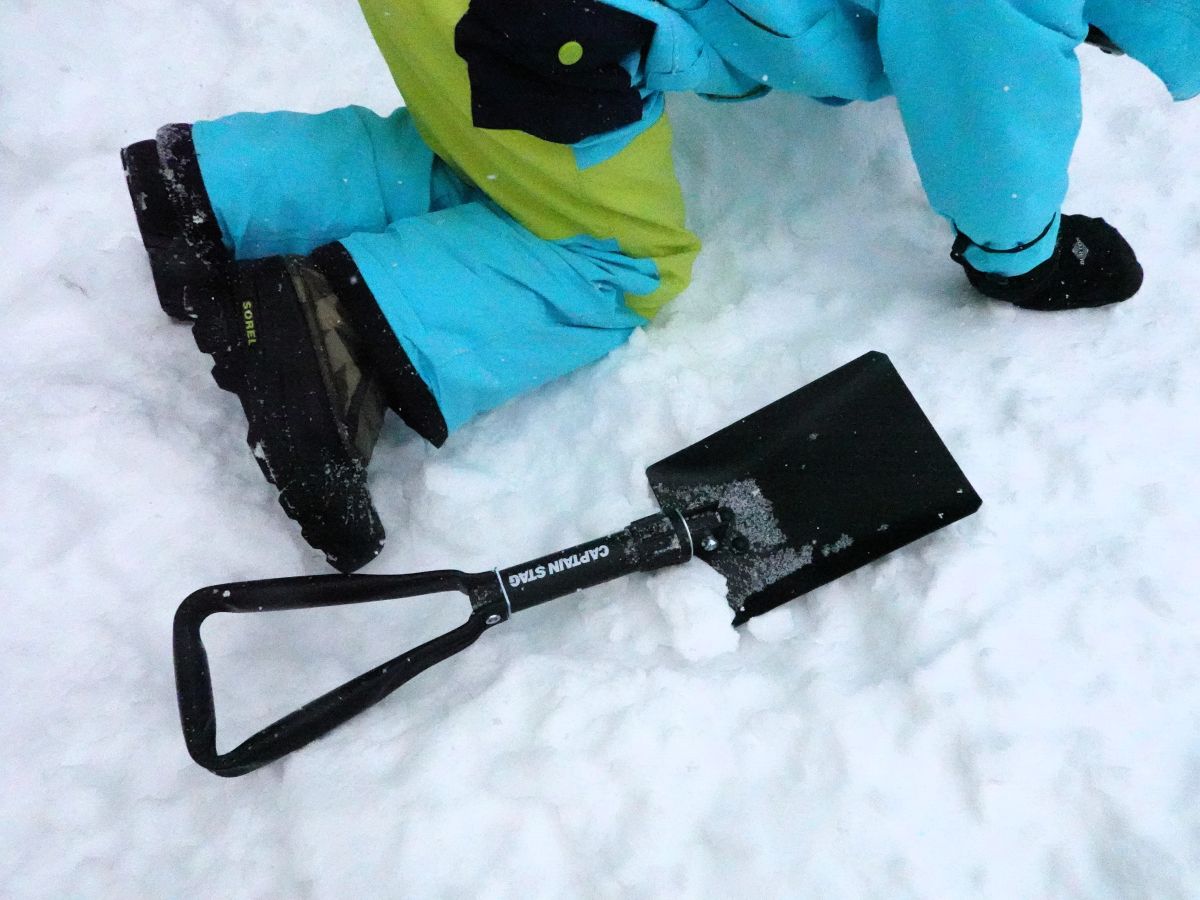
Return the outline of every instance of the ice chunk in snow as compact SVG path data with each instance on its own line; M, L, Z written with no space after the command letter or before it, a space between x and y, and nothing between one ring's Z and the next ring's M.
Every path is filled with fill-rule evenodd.
M651 582L654 599L669 623L671 634L671 647L688 660L695 661L707 659L735 650L739 642L738 632L731 625L731 618L726 599L726 586L724 578L712 568L698 561L667 571L654 577Z

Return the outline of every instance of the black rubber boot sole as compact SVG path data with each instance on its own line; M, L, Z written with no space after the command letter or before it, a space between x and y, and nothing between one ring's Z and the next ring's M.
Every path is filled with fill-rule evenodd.
M192 331L198 348L214 358L212 374L218 386L238 396L248 423L247 442L265 478L279 490L279 502L289 517L300 524L305 541L324 553L331 566L348 574L378 556L386 535L369 493L366 469L336 414L326 364L314 346L305 315L283 260L278 257L238 264L228 293L202 302Z

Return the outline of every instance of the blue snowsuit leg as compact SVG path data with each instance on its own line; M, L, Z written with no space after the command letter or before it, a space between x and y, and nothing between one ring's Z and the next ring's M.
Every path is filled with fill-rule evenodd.
M1068 188L1068 165L1078 133L1081 116L1080 73L1075 51L1087 32L1079 0L975 0L948 4L937 0L884 0L880 6L878 41L885 69L895 94L930 204L972 242L963 255L976 270L1014 276L1028 271L1052 256L1057 237L1059 212Z
M935 0L883 0L867 4L878 9L880 49L931 204L973 242L964 257L977 270L1005 275L1022 274L1052 255L1058 230L1058 214L1068 187L1068 166L1081 121L1080 74L1075 51L1092 24L1104 31L1115 43L1162 78L1177 100L1200 94L1200 5L1156 0L980 0L946 3Z
M351 256L396 339L436 401L448 431L512 397L605 356L647 320L624 305L625 294L649 294L658 286L654 263L627 257L612 242L583 237L554 242L537 238L451 170L421 141L405 108L384 118L357 106L315 115L293 113L241 114L193 125L193 136L205 186L228 247L239 260L308 252L338 240Z
M1016 276L1050 258L1057 238L1059 209L1067 191L1067 170L1080 122L1080 73L1074 50L1087 34L1080 0L794 0L664 0L711 51L741 76L744 86L759 85L827 99L868 100L895 95L926 192L932 207L972 241L964 256L978 270ZM651 84L674 85L689 59L705 57L676 36L671 46L683 46L662 75L651 75ZM707 92L710 67L698 68L695 89Z
M1068 188L1068 166L1081 121L1080 74L1075 51L1093 24L1162 78L1177 100L1200 94L1200 5L1158 0L978 0L950 3L933 0L852 0L878 14L878 43L885 71L897 99L922 180L932 206L972 241L964 259L979 271L1018 276L1047 259L1054 250L1060 209Z
M1025 273L1050 257L1055 248L1069 165L1081 118L1080 73L1075 53L1092 23L1161 77L1178 100L1200 93L1200 5L1188 0L791 0L662 0L677 18L660 23L656 42L665 61L650 69L650 87L695 89L704 93L737 94L724 83L732 77L746 96L760 95L765 87L845 100L870 100L895 95L930 205L971 241L963 256L976 270L1010 276ZM608 0L640 11L648 0ZM704 63L716 55L726 68Z
M1145 65L1161 79L1174 98L1181 101L1200 95L1200 4L1159 0L1087 0L1085 10L1087 21L1101 30L1122 50Z

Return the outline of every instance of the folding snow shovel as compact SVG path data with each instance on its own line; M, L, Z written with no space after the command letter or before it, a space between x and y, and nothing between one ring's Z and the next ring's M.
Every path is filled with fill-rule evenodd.
M309 743L375 703L424 670L472 644L483 632L522 610L631 573L650 571L699 557L726 577L735 626L974 512L981 502L885 354L869 353L705 439L651 466L646 473L662 510L605 537L509 568L472 574L452 570L388 576L317 576L224 584L198 590L182 602L174 621L174 648L178 701L187 749L198 764L222 776L242 775ZM213 613L270 611L352 604L452 591L468 595L472 611L465 624L357 677L275 722L227 753L217 754L214 700L200 624Z

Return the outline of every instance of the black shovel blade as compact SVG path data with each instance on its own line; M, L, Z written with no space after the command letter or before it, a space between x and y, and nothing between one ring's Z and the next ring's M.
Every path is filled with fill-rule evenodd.
M696 548L696 554L726 577L735 626L975 512L982 503L886 355L872 351L707 438L651 466L646 473L661 507L687 513L713 506L727 510L731 524L716 549Z

